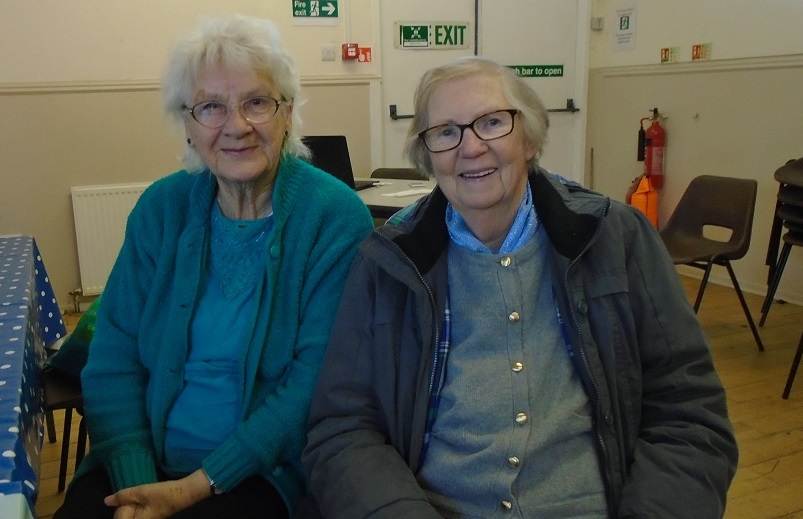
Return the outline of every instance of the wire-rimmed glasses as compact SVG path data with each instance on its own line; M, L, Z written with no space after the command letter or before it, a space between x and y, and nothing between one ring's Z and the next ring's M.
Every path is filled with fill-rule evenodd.
M230 107L224 102L213 100L199 102L190 107L185 106L184 109L189 112L193 119L201 125L211 129L216 129L225 125L230 115ZM268 96L256 96L244 100L239 103L240 114L249 122L255 124L264 124L271 120L277 112L280 105L284 102Z

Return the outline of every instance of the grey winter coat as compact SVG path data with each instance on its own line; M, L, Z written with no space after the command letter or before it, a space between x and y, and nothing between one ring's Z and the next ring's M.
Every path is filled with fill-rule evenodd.
M591 402L597 453L600 459L611 518L719 518L724 512L726 493L737 464L737 449L727 414L725 397L700 326L686 299L667 252L649 223L637 211L573 184L565 184L543 170L535 170L529 179L537 212L551 240L555 291L561 313L571 327L572 360ZM310 413L308 441L303 458L311 489L325 518L439 518L416 480L429 403L429 383L446 293L448 236L444 218L446 199L437 187L400 224L383 226L362 244L346 285Z

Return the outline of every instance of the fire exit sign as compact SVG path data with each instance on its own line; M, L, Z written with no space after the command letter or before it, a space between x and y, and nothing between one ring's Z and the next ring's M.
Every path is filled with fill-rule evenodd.
M396 22L396 32L395 47L405 49L447 50L468 48L470 43L469 24L465 22Z
M338 0L292 0L292 5L293 17L310 18L334 18L338 17Z

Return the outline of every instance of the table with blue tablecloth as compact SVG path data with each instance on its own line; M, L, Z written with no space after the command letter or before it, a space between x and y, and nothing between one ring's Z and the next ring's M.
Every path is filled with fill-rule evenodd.
M0 518L7 519L32 517L38 489L39 457L44 438L42 405L43 399L39 377L45 358L44 347L66 334L60 311L35 240L29 236L0 236Z

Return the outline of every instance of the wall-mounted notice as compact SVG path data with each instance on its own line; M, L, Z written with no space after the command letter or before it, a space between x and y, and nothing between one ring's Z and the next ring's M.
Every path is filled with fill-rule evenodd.
M698 43L692 45L691 52L691 60L694 61L708 60L711 56L711 43Z
M562 77L564 74L564 65L509 65L509 67L513 69L517 76L525 78L534 77Z
M424 49L433 50L447 50L468 48L471 40L468 22L395 22L395 48L420 50Z
M660 57L660 63L673 63L677 62L679 57L680 53L679 47L664 47L666 48L661 48L659 53Z
M634 4L633 6L625 7L616 10L615 31L613 32L614 42L614 50L630 50L635 48L636 26L636 8Z
M338 23L339 9L338 4L339 0L291 0L291 6L294 25L334 25Z

